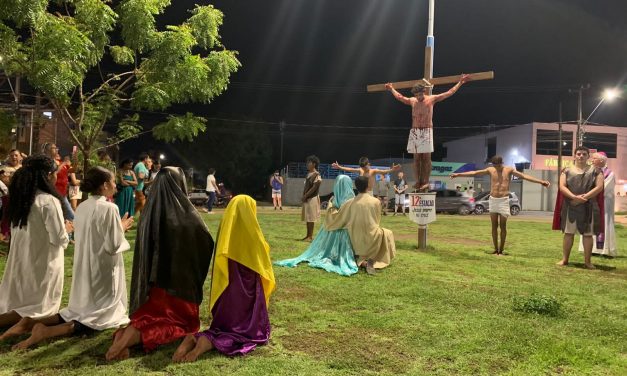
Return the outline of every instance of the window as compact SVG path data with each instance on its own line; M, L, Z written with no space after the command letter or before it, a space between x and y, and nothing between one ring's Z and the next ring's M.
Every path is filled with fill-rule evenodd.
M594 149L600 152L605 152L608 158L616 158L617 144L617 135L610 133L584 133L583 145L589 148Z
M559 131L555 130L550 130L538 129L536 135L536 154L541 155L559 155ZM573 132L562 131L562 156L569 156L573 155Z

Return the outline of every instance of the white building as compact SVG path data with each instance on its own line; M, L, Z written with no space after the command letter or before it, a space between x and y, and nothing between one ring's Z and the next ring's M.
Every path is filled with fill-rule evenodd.
M538 123L534 122L500 129L444 143L447 150L447 160L473 163L479 168L486 166L490 156L499 155L503 157L504 163L517 168L537 177L550 180L553 185L548 191L542 191L538 185L525 182L523 188L523 209L530 210L552 210L555 199L557 180L557 167L559 140L558 123ZM595 125L586 125L583 146L606 153L608 157L608 166L616 175L616 191L620 198L617 197L617 210L625 210L627 186L627 128ZM576 143L576 124L563 124L562 143L563 167L569 166L573 161L573 153ZM540 196L541 191L546 194Z

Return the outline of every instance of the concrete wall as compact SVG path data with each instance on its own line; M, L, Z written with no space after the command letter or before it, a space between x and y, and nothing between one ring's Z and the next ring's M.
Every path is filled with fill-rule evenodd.
M530 162L532 159L532 137L533 129L532 124L524 124L482 134L444 143L444 145L447 149L447 156L446 161L462 161L468 163L474 163L479 169L486 165L486 160L491 157L487 155L487 141L489 138L496 137L496 154L502 156L505 164L513 166L515 163Z
M301 199L303 194L304 186L304 178L284 178L285 182L282 191L282 203L285 205L296 206L300 206L302 203ZM325 195L330 193L333 189L334 179L323 179L319 192L320 195Z

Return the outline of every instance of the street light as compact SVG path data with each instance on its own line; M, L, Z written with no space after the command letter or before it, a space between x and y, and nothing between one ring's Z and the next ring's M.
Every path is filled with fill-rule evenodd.
M165 160L166 158L165 154L160 154L159 157L160 160Z
M600 106L603 102L607 101L610 102L619 97L620 95L620 91L614 88L609 88L605 89L601 98L599 102L586 119L582 124L582 127L584 126ZM581 135L582 140L585 133L585 128L582 128L581 132L582 136Z

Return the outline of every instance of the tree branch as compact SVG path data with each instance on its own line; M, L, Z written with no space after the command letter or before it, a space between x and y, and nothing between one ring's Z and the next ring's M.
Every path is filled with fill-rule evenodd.
M107 80L98 87L85 101L85 102L89 102L90 101L102 90L107 86L108 86L109 82L120 79L120 78L128 75L132 75L136 72L134 71L130 71L118 74L117 74Z
M143 134L145 134L153 131L151 130L148 130L137 133L136 135L119 140L115 142L99 148L95 149L96 151L99 150L108 148L112 146L117 145L124 142L137 137Z
M79 131L82 131L82 124L84 119L85 111L85 104L83 92L83 87L82 82L79 86L79 90L80 102L81 111L78 123L76 123L77 127L78 127Z
M55 100L51 100L51 102L56 111L60 114L61 119L63 123L69 131L71 137L81 151L84 151L84 145L80 141L74 132L64 115L68 115L73 122L73 119L68 110L64 106L60 106Z

